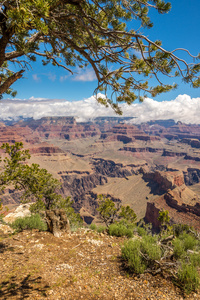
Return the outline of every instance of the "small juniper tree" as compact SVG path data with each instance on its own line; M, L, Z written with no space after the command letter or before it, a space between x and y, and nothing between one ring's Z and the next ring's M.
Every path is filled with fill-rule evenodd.
M35 213L37 212L54 210L58 209L62 209L62 219L66 214L70 220L76 222L81 222L80 216L75 213L72 207L72 203L69 197L63 198L59 193L61 183L50 174L47 170L42 168L37 164L32 164L30 165L26 164L26 160L31 158L28 150L23 150L23 143L18 143L18 142L13 145L3 144L1 148L5 150L6 156L3 160L3 166L0 175L0 186L2 190L8 185L14 185L14 188L23 192L21 199L23 203L34 202L30 207L31 211ZM59 221L61 217L60 213L57 214L55 224L57 224L57 232L59 227ZM46 217L48 215L53 217L52 212L50 215L46 213ZM55 229L51 227L51 231ZM64 224L61 226L64 228Z
M169 225L170 225L170 220L169 213L166 209L166 211L159 211L159 215L158 220L161 224L161 234L162 234L166 231L171 229Z
M99 197L100 201L99 206L97 210L99 211L100 217L106 225L107 227L112 224L116 221L125 220L126 222L133 223L136 221L137 217L135 213L130 207L131 206L123 206L119 203L118 202L116 203L109 198L104 195L100 195Z
M100 217L106 225L107 227L115 221L118 215L120 208L119 204L115 205L115 204L111 199L107 198L103 195L101 195L99 196L100 202L99 206L97 210L99 211Z

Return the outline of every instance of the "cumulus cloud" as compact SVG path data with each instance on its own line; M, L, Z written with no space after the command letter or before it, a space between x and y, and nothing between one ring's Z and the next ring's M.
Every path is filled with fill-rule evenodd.
M9 119L16 119L20 117L28 118L33 117L35 120L47 116L75 116L79 122L91 120L99 116L116 116L116 115L111 108L106 108L97 102L94 96L78 101L71 102L66 100L58 99L34 98L19 100L1 100L0 105L0 118L4 120ZM199 113L200 109L200 98L192 98L187 95L179 95L176 99L169 101L165 101L159 102L149 98L146 98L143 103L138 103L130 105L124 104L121 105L123 112L123 117L133 117L132 122L138 124L152 120L167 119L173 119L176 121L181 121L185 123L200 124L200 117Z
M82 70L80 69L78 74L74 77L71 79L74 81L80 81L87 82L85 81L89 82L94 81L97 79L94 71L91 69Z
M59 79L61 83L62 82L63 82L70 78L73 82L74 81L91 82L96 80L97 79L94 70L90 68L84 69L84 70L80 68L76 68L76 71L73 76L70 74L62 76L61 75Z

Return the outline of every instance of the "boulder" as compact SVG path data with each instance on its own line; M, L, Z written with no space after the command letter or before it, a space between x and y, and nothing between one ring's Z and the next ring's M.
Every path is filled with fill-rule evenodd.
M33 203L28 203L30 204L22 204L17 207L13 213L11 213L7 214L4 218L4 220L6 223L10 223L14 222L17 218L29 216L31 215L30 209L29 211L30 205Z

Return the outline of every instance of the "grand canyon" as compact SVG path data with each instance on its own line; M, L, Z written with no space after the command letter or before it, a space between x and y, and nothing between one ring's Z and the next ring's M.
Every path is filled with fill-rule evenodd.
M168 210L172 222L187 224L200 231L200 125L189 125L171 120L153 121L135 126L132 118L114 117L99 117L92 122L78 123L74 117L45 117L37 120L27 119L16 122L0 121L0 145L6 142L10 143L23 142L25 149L29 149L31 156L30 163L36 163L50 172L55 178L59 179L62 185L61 192L63 196L71 196L75 211L80 213L84 221L88 224L99 222L98 213L98 194L105 194L114 201L119 202L123 205L129 205L136 212L138 221L143 218L147 222L151 223L156 230L159 226L158 217L159 211ZM2 203L12 209L20 204L20 192L16 191L11 187L7 187L1 194Z

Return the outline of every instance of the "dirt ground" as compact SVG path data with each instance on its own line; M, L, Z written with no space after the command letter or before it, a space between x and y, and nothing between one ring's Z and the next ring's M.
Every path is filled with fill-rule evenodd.
M137 276L128 272L121 258L121 246L126 238L111 237L106 234L100 233L85 229L80 229L79 231L67 234L61 238L57 238L48 232L26 231L11 236L0 234L0 299L51 299L55 300L60 299L85 299L106 299L104 300L138 299L142 300L167 299L173 300L180 299L200 299L200 292L188 296L184 296L178 287L174 286L172 282L158 275L154 276L148 274Z

